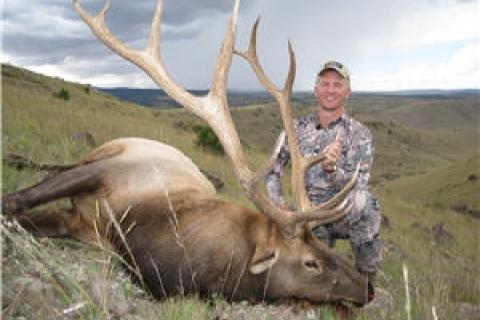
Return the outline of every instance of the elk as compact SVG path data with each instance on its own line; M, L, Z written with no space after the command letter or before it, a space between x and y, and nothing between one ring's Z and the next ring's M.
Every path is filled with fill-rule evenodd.
M226 35L216 65L210 91L204 96L194 96L174 81L162 63L159 45L162 0L157 2L148 45L144 51L133 50L113 36L104 19L111 4L106 4L97 16L92 17L74 0L74 8L100 41L117 54L135 64L151 77L155 83L180 104L207 122L218 136L248 199L258 208L259 212L217 198L215 189L192 161L179 150L160 142L139 138L123 138L110 141L91 151L74 166L33 186L2 197L3 211L17 218L21 225L37 236L72 237L85 242L103 242L116 250L135 279L157 299L180 293L193 293L205 296L216 292L230 300L275 301L297 299L317 303L350 301L360 306L368 302L369 292L366 278L311 234L309 223L325 224L343 217L351 209L346 197L355 184L358 169L343 189L333 198L320 206L313 207L306 194L303 179L305 170L322 160L322 156L314 158L303 158L296 143L290 100L296 67L294 50L289 42L290 67L283 89L277 88L262 69L256 54L256 36L259 19L253 25L248 51L238 51L234 47L239 0L235 0ZM292 157L292 187L298 211L283 210L274 205L260 187L259 181L272 166L274 156L257 171L250 170L228 107L226 82L234 53L246 59L259 79L279 104ZM51 208L28 210L58 198L71 198L71 209Z

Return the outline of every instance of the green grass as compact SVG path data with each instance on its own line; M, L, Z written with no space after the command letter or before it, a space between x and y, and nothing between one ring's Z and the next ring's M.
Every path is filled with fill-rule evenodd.
M387 188L395 192L404 199L413 199L418 202L422 202L427 205L439 209L446 208L468 213L480 217L480 169L478 157L475 155L470 158L430 170L424 174L408 177L391 183ZM412 185L422 186L419 188L408 188Z
M402 265L409 267L413 319L430 319L432 305L437 306L440 319L454 319L455 305L460 302L479 303L480 291L479 230L480 220L453 210L463 207L478 212L479 180L469 179L472 174L480 177L477 149L478 137L477 127L465 118L478 119L478 109L473 108L471 99L425 101L421 99L357 96L350 102L356 116L371 128L376 144L376 158L372 180L372 189L382 202L382 213L388 217L392 227L381 229L385 249L384 276L379 276L379 285L391 293L395 300L395 311L389 315L360 314L360 319L406 319L404 306L405 300ZM45 77L9 66L3 66L2 99L2 156L17 154L41 163L67 164L79 160L92 146L91 135L96 145L118 137L137 136L159 140L173 145L182 150L203 169L218 172L226 184L218 196L251 206L243 195L225 156L205 151L195 143L194 127L204 122L182 110L154 110L123 102L85 86ZM151 301L124 275L108 250L95 248L70 241L45 239L38 240L3 226L2 286L4 294L2 315L6 318L21 316L38 319L46 319L59 310L65 310L83 302L84 306L77 312L80 319L108 318L119 312L108 308L112 304L93 298L87 279L95 277L120 283L126 300L139 305L121 318L157 319L161 314L163 319L206 319L212 308L211 304L194 297L173 298L160 303ZM234 109L233 114L250 163L256 168L266 157L281 128L276 106L268 105ZM29 305L29 301L14 289L21 277L53 286L52 292L59 296L60 305L43 308ZM29 170L18 171L4 164L2 168L2 193L8 193L40 180L43 173ZM432 226L442 221L453 239L444 241L435 240L431 232ZM311 97L296 102L295 115L304 114L312 110ZM340 242L338 251L348 256L350 250L346 242ZM63 87L69 94L69 100L54 97ZM450 126L444 125L454 112L460 114ZM408 117L415 118L419 110L419 119L406 127ZM324 310L321 319L335 319ZM431 122L425 120L431 112L436 116ZM103 261L112 261L106 267Z
M468 301L477 304L480 291L480 285L475 275L480 271L478 242L480 239L477 231L478 227L478 219L466 216L459 215L451 211L438 210L398 199L390 198L380 192L380 197L383 201L383 212L390 218L392 229L383 228L383 238L387 242L396 246L401 252L385 251L385 262L384 271L386 275L385 285L391 284L398 293L397 297L403 298L402 288L394 285L401 282L401 271L402 263L406 263L409 267L415 290L413 296L415 300L414 309L419 315L428 313L432 305L438 305L447 306L456 301ZM444 222L449 232L453 236L452 240L436 241L431 232L431 227L439 222ZM413 226L420 223L420 227Z

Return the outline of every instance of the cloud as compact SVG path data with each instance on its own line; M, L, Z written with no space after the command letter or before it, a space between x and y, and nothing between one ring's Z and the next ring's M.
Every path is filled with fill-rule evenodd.
M125 61L118 57L113 55L109 55L104 59L100 59L93 64L91 59L85 59L74 56L67 56L59 63L40 63L30 68L31 70L39 73L61 78L68 79L75 82L86 84L94 84L101 87L150 87L154 86L151 80L142 73L135 67L125 63ZM93 68L95 72L90 72Z
M403 5L402 14L397 16L386 29L388 32L373 32L365 37L366 44L361 53L360 74L354 74L353 85L358 90L393 90L416 89L432 89L479 88L479 61L480 49L479 44L480 26L477 21L478 17L478 3L470 1L447 1L431 0L413 2Z
M479 77L480 71L479 59L480 45L478 42L473 42L466 45L454 55L444 62L428 61L417 63L411 63L398 65L397 68L389 72L374 73L368 74L362 77L353 77L353 82L357 90L365 91L374 90L387 90L435 89L475 88L480 89Z
M69 19L64 13L63 8L57 7L48 8L43 5L38 8L34 15L29 11L13 13L12 14L11 9L5 13L3 27L9 36L14 36L18 37L27 36L34 34L35 37L41 39L70 38L77 38L77 36L83 29L82 25L76 21Z
M480 24L478 24L478 4L474 2L461 1L461 5L451 2L443 3L437 7L432 7L429 5L420 2L416 4L418 6L416 10L408 15L404 16L398 21L392 40L394 46L411 46L428 45L436 43L455 41L465 41L477 39L480 31Z
M232 8L232 2L223 0L204 0L200 1L182 0L176 0L174 1L164 1L162 15L162 31L167 33L169 39L175 39L175 34L185 37L185 32L175 32L171 35L168 33L176 29L180 26L182 30L188 29L192 38L202 30L198 28L198 20L205 21L229 14ZM107 16L107 22L112 30L117 36L125 41L129 41L147 35L151 26L151 22L156 5L156 1L150 0L137 0L135 1L119 1L113 2ZM96 15L100 10L102 6L99 5L100 1L93 1L81 0L80 3L84 9L92 15ZM241 3L244 8L248 7L252 0L248 0Z
M376 83L382 89L387 81L405 88L407 82L402 80L415 70L428 72L429 68L439 69L460 54L467 44L477 41L479 25L476 21L476 1L447 0L389 1L380 0L337 2L322 0L241 0L237 47L246 49L250 27L258 14L262 16L258 39L258 53L265 70L277 84L282 85L288 66L287 39L292 40L297 56L297 72L295 90L310 90L318 68L322 61L333 58L344 62L358 79L353 86L370 87ZM17 0L4 3L4 24L2 61L8 62L68 79L103 86L153 86L152 82L135 67L115 55L98 42L72 8L69 0ZM233 1L219 0L164 0L161 52L168 70L185 87L202 89L208 87L216 57L222 41ZM112 0L112 6L107 17L107 23L116 36L134 48L144 48L148 35L156 0ZM229 84L233 89L260 89L261 86L246 63L236 56L233 63ZM79 0L86 10L94 15L103 7L103 0ZM470 82L456 78L459 86ZM446 85L444 80L437 85Z
M130 76L122 80L114 80L109 85L126 84L133 78L146 78L138 70L114 55L96 40L88 28L74 10L70 2L61 0L35 0L27 2L23 0L5 2L3 16L3 34L2 62L8 62L52 75L74 80L85 78L84 82L92 82L98 85L108 85L108 79L123 77L127 72ZM197 3L187 0L176 0L174 1L165 1L162 28L162 49L169 56L168 42L194 40L210 29L218 29L216 23L227 18L232 6L231 1L213 0L205 0ZM134 48L143 48L149 35L156 0L138 0L136 1L114 1L107 16L107 23L116 36ZM92 15L96 15L103 6L103 1L79 0L83 7ZM142 80L135 83L152 85L150 80ZM243 5L248 7L249 0Z

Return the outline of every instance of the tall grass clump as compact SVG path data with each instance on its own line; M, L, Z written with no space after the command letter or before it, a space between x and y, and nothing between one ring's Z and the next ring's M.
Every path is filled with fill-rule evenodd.
M25 317L29 319L38 319L57 318L72 312L84 319L94 319L100 317L102 313L101 307L97 304L82 283L82 275L76 274L74 269L78 267L73 260L75 259L50 239L36 239L14 221L7 221L4 217L2 221L3 277L2 285L3 297L3 307L2 314L4 318ZM71 260L72 264L67 267L64 260Z

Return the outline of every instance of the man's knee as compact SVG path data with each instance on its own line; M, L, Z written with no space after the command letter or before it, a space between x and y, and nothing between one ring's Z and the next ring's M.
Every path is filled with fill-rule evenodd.
M367 273L373 273L377 271L380 267L382 262L382 255L381 242L380 238L377 233L371 240L365 241L358 243L352 242L352 249L355 256L355 263L356 267L360 272Z

